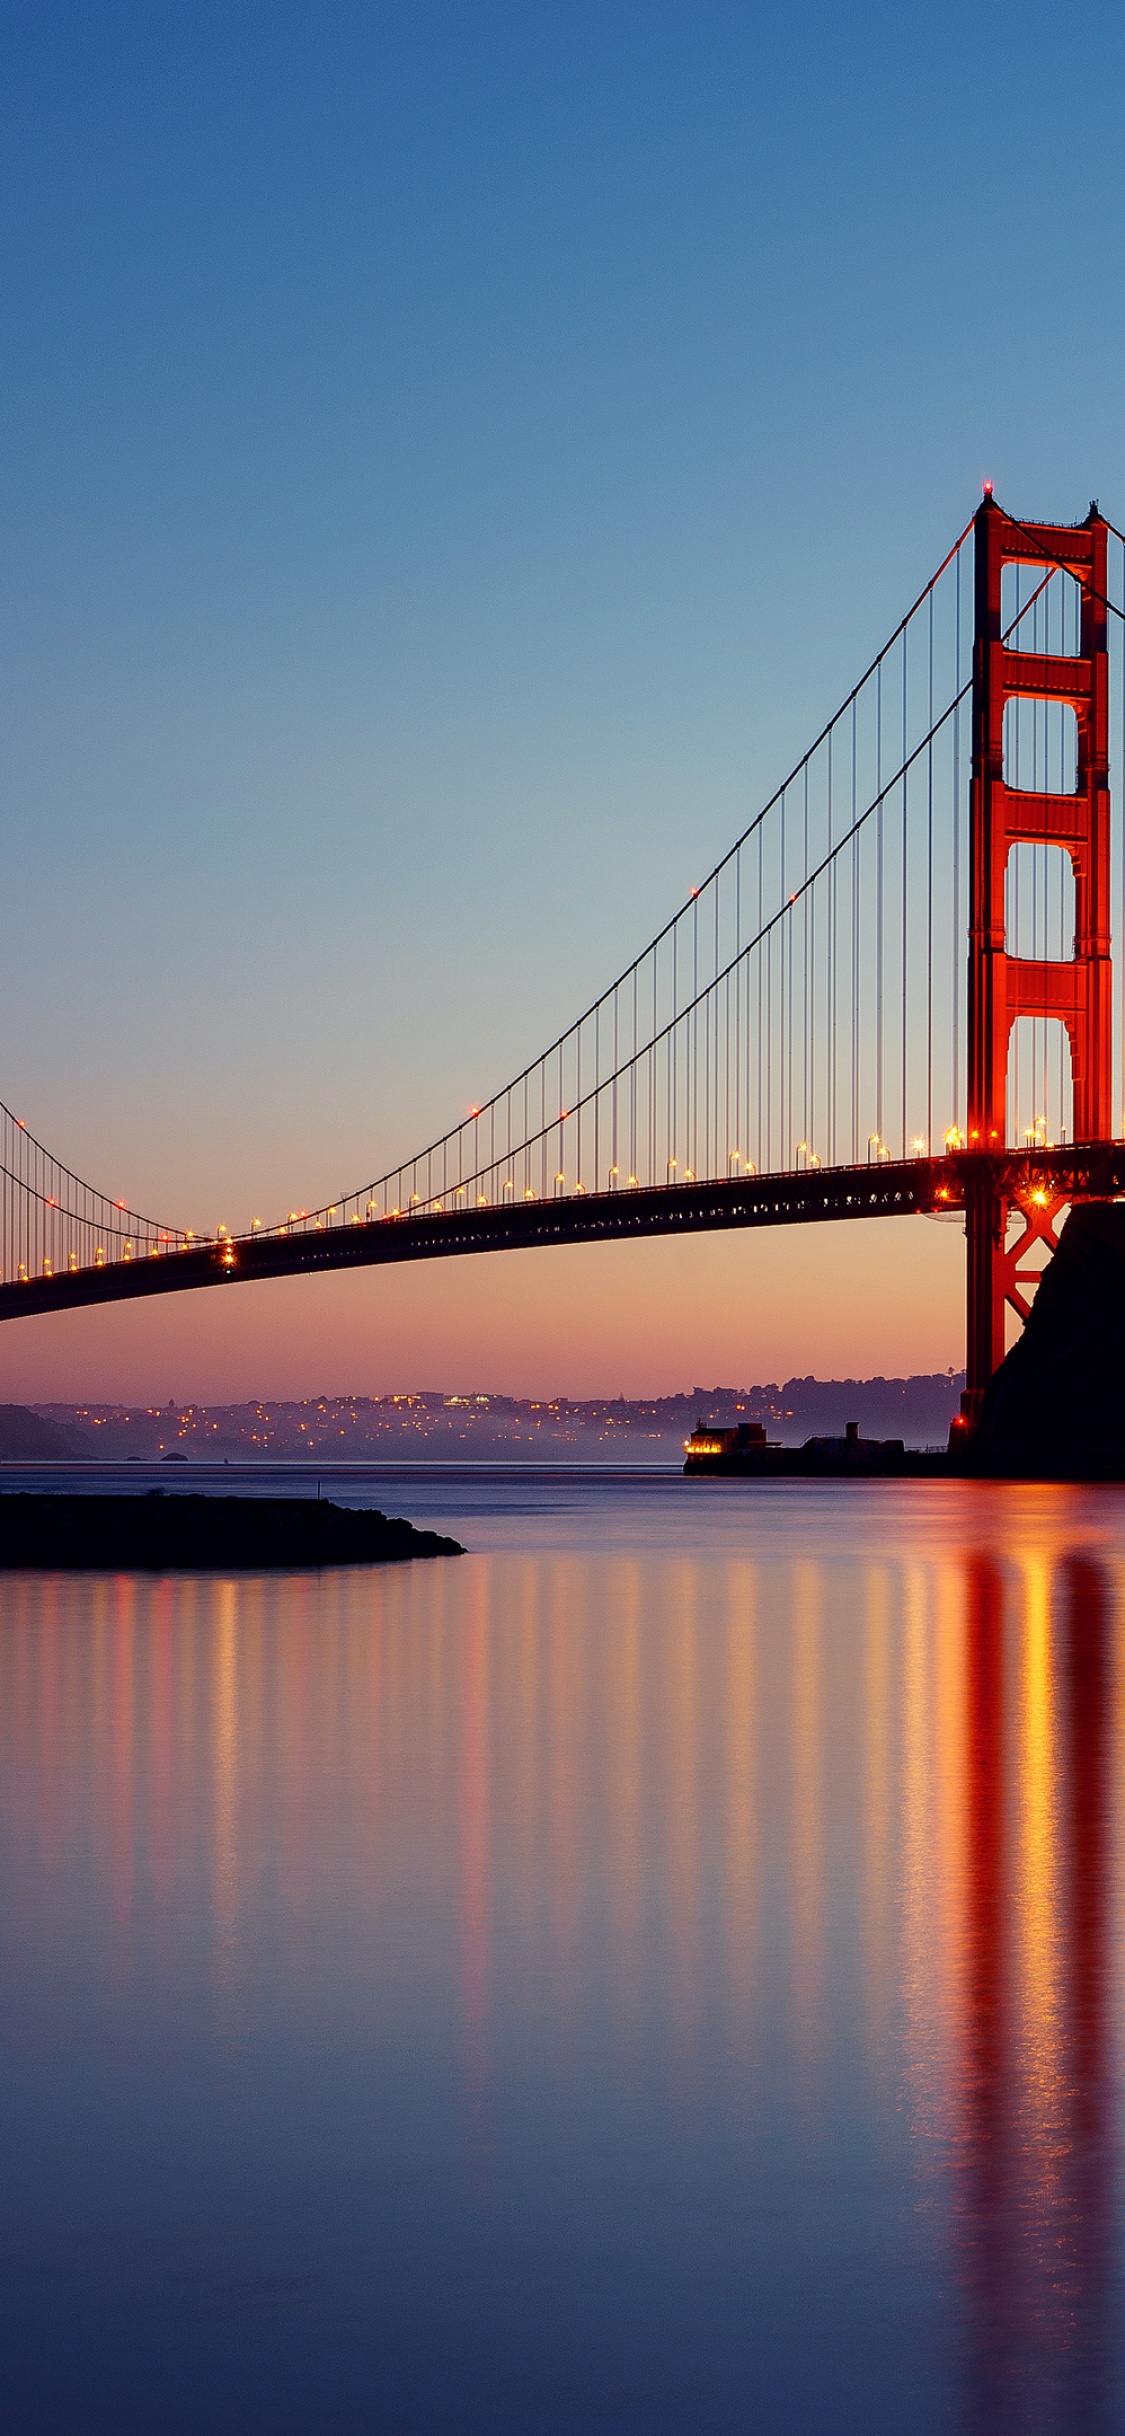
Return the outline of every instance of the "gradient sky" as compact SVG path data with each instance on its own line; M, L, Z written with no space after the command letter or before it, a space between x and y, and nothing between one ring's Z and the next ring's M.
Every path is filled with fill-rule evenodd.
M155 1215L207 1230L328 1198L406 1155L520 1067L627 960L730 841L871 656L974 506L986 473L1016 512L1062 519L1125 510L1122 113L1125 21L1120 8L664 5L658 0L456 5L56 5L0 6L0 513L6 929L0 969L0 1095L83 1175ZM961 1361L961 1233L919 1220L690 1243L584 1248L266 1287L14 1325L0 1337L0 1397L292 1394L429 1385L628 1392L807 1371L898 1371Z

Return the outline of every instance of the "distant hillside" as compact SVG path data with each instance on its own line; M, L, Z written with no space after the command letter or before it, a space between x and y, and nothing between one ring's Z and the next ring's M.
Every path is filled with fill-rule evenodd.
M176 1454L213 1463L266 1460L358 1461L465 1460L661 1463L681 1459L684 1441L697 1421L760 1420L771 1438L793 1445L816 1433L838 1433L850 1419L858 1422L864 1435L901 1438L912 1447L944 1444L964 1375L945 1372L911 1377L833 1380L808 1377L746 1387L707 1386L660 1398L520 1399L490 1392L447 1394L434 1389L379 1397L344 1395L223 1406L176 1405L144 1407L51 1405L39 1409L43 1420L59 1426L78 1450L103 1461L158 1460Z
M18 1405L0 1404L0 1461L37 1461L48 1462L85 1457L88 1451L81 1431Z

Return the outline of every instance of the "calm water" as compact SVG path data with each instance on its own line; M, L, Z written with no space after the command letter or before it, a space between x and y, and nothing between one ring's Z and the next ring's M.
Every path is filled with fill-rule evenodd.
M1125 1492L936 1485L730 1484L534 1474L352 1475L347 1494L450 1526L474 1551L462 1562L268 1579L0 1577L0 2229L4 2318L1 2422L14 2436L391 2431L828 2432L1110 2430L1125 2428L1120 2128L1125 2007Z

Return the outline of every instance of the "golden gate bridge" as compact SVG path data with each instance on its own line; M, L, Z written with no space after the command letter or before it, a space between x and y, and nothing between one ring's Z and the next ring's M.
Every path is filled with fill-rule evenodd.
M209 1236L152 1219L85 1183L0 1107L0 1319L267 1277L556 1243L878 1216L959 1215L967 1233L967 1421L1003 1354L1008 1312L1022 1322L1067 1206L1125 1190L1125 994L1113 960L1111 751L1125 748L1125 537L1097 509L1073 527L1014 518L987 489L981 506L839 709L726 854L612 985L512 1081L409 1159L317 1208ZM1116 906L1116 937L1125 940L1125 893Z

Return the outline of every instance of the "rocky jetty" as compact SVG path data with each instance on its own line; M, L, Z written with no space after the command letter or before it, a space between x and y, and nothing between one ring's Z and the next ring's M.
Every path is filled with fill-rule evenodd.
M165 1494L155 1491L139 1496L62 1495L9 1492L0 1493L0 1568L89 1569L124 1571L305 1569L344 1565L373 1564L465 1553L458 1542L369 1509L351 1509L308 1497L285 1498Z
M1024 1478L1125 1479L1125 1202L1076 1205L1062 1229L1057 1251L1042 1275L1026 1325L990 1383L968 1461L973 1471Z

